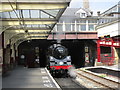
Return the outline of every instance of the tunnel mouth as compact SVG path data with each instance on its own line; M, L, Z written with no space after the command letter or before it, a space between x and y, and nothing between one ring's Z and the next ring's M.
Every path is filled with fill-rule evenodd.
M39 67L46 67L47 65L46 61L47 63L46 53L49 46L56 42L55 40L31 40L31 42L28 42L26 41L21 44L20 43L19 50L19 60L18 64L20 65L24 65L24 62L21 62L21 60L20 56L23 54L25 54L25 57L27 58L25 58L28 65L26 65L30 68ZM68 56L71 56L71 60L73 60L71 62L74 67L75 65L75 69L76 68L84 67L84 41L80 40L62 40L61 42L61 46L62 45L67 48L68 52ZM36 61L40 62L39 63L39 64L36 65Z
M62 40L62 43L60 43L68 49L68 55L71 56L71 57L72 62L71 60L72 65L76 68L79 68L84 67L85 62L84 59L84 40Z

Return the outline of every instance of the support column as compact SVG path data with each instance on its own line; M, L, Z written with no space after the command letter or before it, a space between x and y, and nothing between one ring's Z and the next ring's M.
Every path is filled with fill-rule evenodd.
M65 23L64 20L62 26L63 24L63 29L62 27L64 33L66 30ZM61 32L62 32L62 31L61 30Z
M77 32L77 21L75 19L75 32Z
M5 54L4 41L4 32L2 32L2 49L3 57L2 55L3 63L4 65L5 58Z
M97 40L97 57L98 61L96 62L101 62L100 57L100 52L101 54L100 49L100 40Z
M1 33L0 36L0 76L2 74L2 70L3 58L3 46L2 48L3 44L2 46L3 42L2 41L3 37ZM1 82L0 87L2 83L1 84L2 81L0 79L0 84Z
M86 31L89 31L89 27L88 29L89 25L88 20L86 20Z
M114 40L112 39L111 38L112 42L111 49L112 57L112 61L113 63L115 59L114 52L115 54L114 49L114 44L113 46Z

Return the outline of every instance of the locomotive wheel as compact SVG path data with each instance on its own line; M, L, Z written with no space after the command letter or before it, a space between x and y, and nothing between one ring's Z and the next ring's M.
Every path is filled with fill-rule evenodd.
M54 77L55 77L55 71L54 70L50 70L51 75Z
M63 69L60 69L60 74L63 74Z

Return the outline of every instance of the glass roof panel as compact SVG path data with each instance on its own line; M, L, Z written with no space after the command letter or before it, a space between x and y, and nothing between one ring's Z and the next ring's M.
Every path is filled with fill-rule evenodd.
M29 10L23 10L23 17L26 18L30 18Z
M53 16L56 17L59 11L60 10L45 10L43 11L47 12Z
M41 18L49 18L51 17L47 14L43 12L41 12Z
M17 17L18 13L16 15L14 11L13 11L11 12L10 13L11 18L19 18Z
M33 18L39 18L39 12L40 14L39 10L30 10L30 17Z
M4 13L0 13L0 16L3 18L10 18L10 16L8 12L2 12Z
M37 29L42 28L47 28L47 26L43 24L44 25L37 24L33 24L35 25L28 25L25 27L32 28L30 27L35 28L39 28Z
M26 25L26 27L31 28L31 25Z
M22 14L24 18L52 18L56 17L59 11L60 10L14 10L16 11L6 12L2 12L2 18L18 18L22 17Z
M39 25L35 25L37 24L31 26L34 28L38 27L37 28L40 26Z
M38 26L40 27L46 27L46 25L42 24L40 25Z

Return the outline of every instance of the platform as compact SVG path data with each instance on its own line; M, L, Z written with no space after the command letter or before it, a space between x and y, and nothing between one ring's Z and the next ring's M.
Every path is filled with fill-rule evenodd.
M96 68L104 68L116 71L120 71L120 63L115 65L109 66L101 66L89 67L85 67L85 69Z
M120 68L119 67L120 65L118 64L119 65L107 66L100 66L90 67L86 67L78 69L75 71L79 73L79 71L83 70L82 71L93 73L92 74L97 76L102 77L111 81L118 82L120 81Z
M36 88L34 89L39 88L55 88L55 90L59 90L56 88L60 88L59 87L52 77L51 76L46 68L29 68L19 67L17 68L9 73L11 74L5 77L3 77L2 82L3 86L2 84L2 88L10 88L8 89L15 88L19 88L17 89L22 88Z

